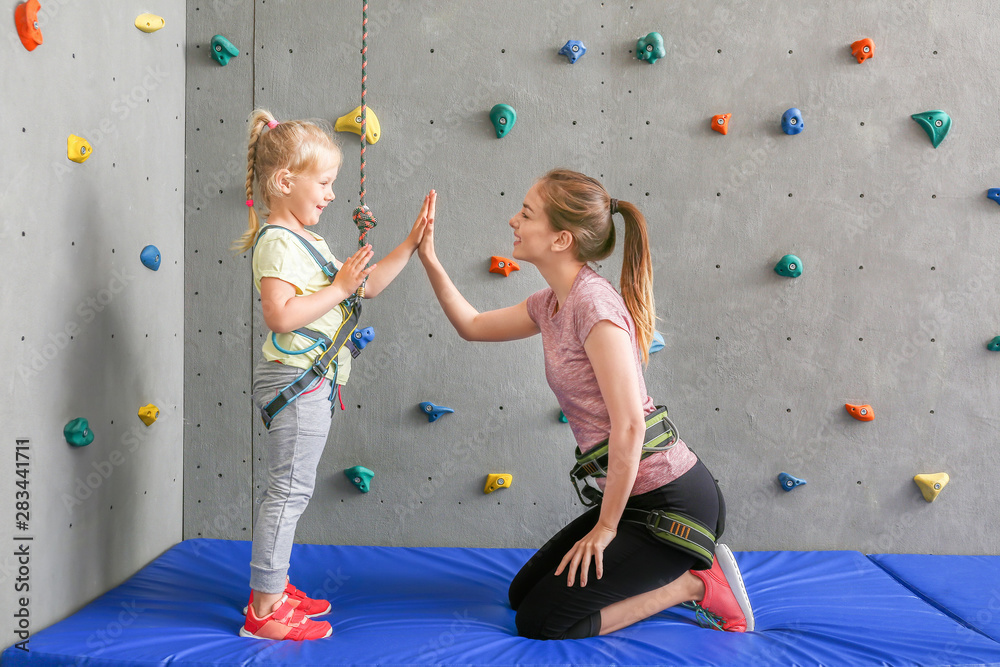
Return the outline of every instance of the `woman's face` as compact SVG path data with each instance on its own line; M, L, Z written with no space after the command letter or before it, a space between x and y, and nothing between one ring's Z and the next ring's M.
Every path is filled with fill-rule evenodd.
M510 219L509 224L514 232L513 258L531 263L536 263L547 258L559 234L552 226L544 210L544 202L541 196L539 184L536 183L526 194L520 211Z

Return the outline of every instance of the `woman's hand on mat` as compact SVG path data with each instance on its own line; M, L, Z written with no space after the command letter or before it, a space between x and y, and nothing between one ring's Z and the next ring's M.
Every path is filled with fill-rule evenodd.
M345 291L347 295L354 293L363 280L376 268L377 264L373 264L365 269L365 264L370 261L374 254L370 245L365 245L354 253L351 257L344 261L332 284Z
M407 243L415 252L420 245L428 222L428 213L430 209L430 199L437 196L432 189L425 197L422 207L414 224L407 238Z
M578 568L581 588L586 586L591 560L595 562L596 575L599 580L603 575L603 552L617 534L615 529L598 524L589 533L576 543L564 557L555 571L554 575L559 576L568 564L567 577L567 586L573 586Z
M418 249L418 254L421 260L426 260L435 256L434 241L434 223L436 211L436 191L431 190L425 199L425 209L422 209L421 215L426 217L422 235Z

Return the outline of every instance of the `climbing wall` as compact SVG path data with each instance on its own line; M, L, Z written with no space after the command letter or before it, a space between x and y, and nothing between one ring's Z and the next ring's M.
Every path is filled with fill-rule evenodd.
M368 201L380 223L371 236L378 257L404 239L427 189L439 191L437 245L442 261L469 301L482 311L518 303L545 284L530 264L506 278L487 272L491 255L511 255L510 219L533 180L556 165L600 177L613 197L637 203L649 220L659 324L667 346L651 358L646 377L651 396L669 407L683 438L708 463L725 492L730 513L725 541L740 549L855 549L871 552L998 553L995 531L968 531L979 508L996 504L998 355L985 346L1000 330L996 276L1000 211L986 190L999 184L996 66L1000 37L983 0L957 7L939 0L833 5L823 2L527 2L497 4L371 1L367 101L381 121L382 138L368 150ZM366 304L364 319L377 336L357 361L320 465L316 493L298 528L299 541L350 544L536 547L582 510L567 480L574 442L545 381L539 339L486 345L461 341L441 313L416 257L384 295ZM360 104L361 2L261 2L189 3L187 287L185 536L249 538L264 479L265 434L247 395L265 331L247 257L228 255L227 247L244 230L245 119L255 104L283 118L317 117L332 121ZM355 248L359 137L342 133L345 162L318 231L341 259ZM954 124L937 149L911 114L944 109ZM635 59L636 40L653 30L663 34L665 56L653 64ZM925 502L912 477L942 471L952 478L935 503ZM241 53L221 68L205 52L214 33L224 33ZM499 102L517 110L517 124L498 140L488 113ZM369 494L359 493L341 471L358 464L376 472ZM512 473L512 487L486 496L482 490L488 473ZM800 108L805 131L791 136L781 130L782 113ZM773 268L788 253L800 258L802 275L783 278ZM424 400L456 410L430 424L416 406ZM582 40L588 51L573 65L557 52L570 39ZM858 64L850 44L872 38L875 57ZM622 260L618 251L598 268L616 284ZM846 403L872 406L874 421L853 420ZM808 482L786 494L777 481L782 471ZM732 113L726 136L709 129L713 115Z
M6 646L68 614L124 580L181 538L183 403L183 169L185 46L184 3L176 0L155 3L165 28L148 34L135 28L136 17L152 9L144 3L103 0L84 3L44 0L36 18L43 42L30 52L19 40L14 17L16 2L5 5L0 76L0 146L0 254L6 272L0 291L5 341L0 350L6 388L0 410L5 460L0 465L0 495L4 500L0 539L0 645ZM87 446L70 446L63 427L76 418L86 419L94 440ZM142 265L139 254L148 244L158 247L161 262L155 272ZM95 627L87 645L98 647L122 627ZM138 409L151 403L159 408L158 420L147 426L138 418ZM118 619L127 625L137 619L127 613ZM67 159L70 150L85 162Z

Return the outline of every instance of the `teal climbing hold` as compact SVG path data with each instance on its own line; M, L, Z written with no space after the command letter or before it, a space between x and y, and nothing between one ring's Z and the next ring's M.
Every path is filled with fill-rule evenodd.
M88 420L84 418L76 418L67 423L64 429L64 437L69 444L78 447L89 445L94 441L94 433L90 430Z
M987 349L995 352L1000 351L1000 336L995 336L987 345Z
M369 492L371 482L374 476L374 472L366 467L358 465L345 469L344 474L361 492L365 493Z
M661 350L665 347L665 343L662 334L659 332L654 331L653 339L650 345L649 354L655 353Z
M560 410L559 417L559 422L564 423L568 423L568 420L562 410Z
M789 254L784 256L774 267L774 271L780 275L786 277L796 278L800 276L802 272L802 262L797 256Z
M211 57L221 66L227 65L231 59L239 56L239 49L234 46L225 36L216 34L211 41Z
M636 57L640 60L645 60L651 64L655 63L659 59L665 57L666 53L662 36L657 32L650 32L644 37L638 39L636 45Z
M787 492L792 490L798 486L806 484L806 481L795 477L785 472L781 472L778 477L779 482L783 490Z
M503 138L510 132L516 121L516 112L513 107L507 104L500 103L495 105L491 110L489 115L492 123L495 129L497 138Z
M937 148L947 135L950 129L952 121L950 117L946 112L939 110L934 110L911 115L911 118L917 122L925 131L930 139L934 148Z

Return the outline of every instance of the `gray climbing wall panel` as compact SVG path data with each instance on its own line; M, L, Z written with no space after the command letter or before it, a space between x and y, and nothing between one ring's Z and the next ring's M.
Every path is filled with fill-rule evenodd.
M651 395L669 406L684 438L720 479L730 507L726 541L741 549L854 549L879 552L998 553L996 532L964 530L973 511L995 500L998 362L984 346L996 333L998 209L984 194L1000 180L992 161L1000 145L996 113L997 27L984 21L987 3L852 3L840 9L823 2L530 2L496 3L374 2L370 6L369 103L381 120L382 139L368 151L368 202L380 221L372 240L379 256L404 238L429 187L439 190L437 250L460 290L481 311L517 303L545 285L531 265L505 279L487 272L489 256L511 254L510 219L534 179L557 165L599 176L613 196L637 203L649 219L659 317L667 348L653 357L645 375ZM416 257L387 292L366 305L365 320L378 335L356 364L320 466L316 493L298 528L299 541L396 545L537 546L581 510L566 478L574 444L544 379L540 340L491 345L462 342L443 317ZM185 536L248 538L263 479L265 436L247 396L264 331L246 257L230 257L225 250L244 227L244 120L255 104L283 118L319 117L332 121L360 103L360 2L262 2L188 4L193 56L188 81L187 347ZM351 212L357 202L358 137L340 134L346 159L319 231L341 259L356 247ZM939 108L950 112L955 127L936 151L909 114ZM224 69L206 60L203 49L214 32L228 34L244 54ZM664 35L668 55L654 66L634 59L635 39L655 29ZM953 480L934 505L922 501L913 474L948 471ZM515 107L519 121L506 139L496 140L487 113L499 101ZM359 494L340 472L358 463L376 471L371 493ZM794 105L805 114L806 132L786 137L778 127L782 111ZM787 252L801 256L806 270L797 280L778 277L771 268ZM482 487L488 472L512 472L513 488L485 496ZM575 66L556 53L568 38L583 40L589 51ZM425 399L457 410L430 425L415 407ZM876 41L876 58L858 65L849 44L865 36ZM873 404L877 420L857 423L843 410L845 402ZM775 480L781 470L809 481L786 495ZM709 130L710 117L732 112L728 137ZM622 255L617 251L599 270L616 283Z
M0 74L0 146L0 250L6 274L0 292L5 342L0 351L7 389L0 407L5 461L0 466L0 490L5 503L0 529L0 646L13 643L23 617L34 632L57 620L124 580L182 537L183 275L185 5L177 0L158 2L153 10L165 19L165 28L149 35L134 28L135 17L151 9L144 3L105 0L84 2L45 1L38 19L45 42L31 53L23 48L14 29L14 3L6 3ZM63 426L75 417L87 417L96 439L88 446L74 449L63 439ZM92 156L82 165L67 160L67 136L80 135L92 144ZM150 243L160 248L162 261L156 273L140 265L140 251ZM160 408L158 421L147 427L137 417L138 408L150 402ZM115 628L95 628L91 646L113 639ZM18 457L17 439L30 441Z

